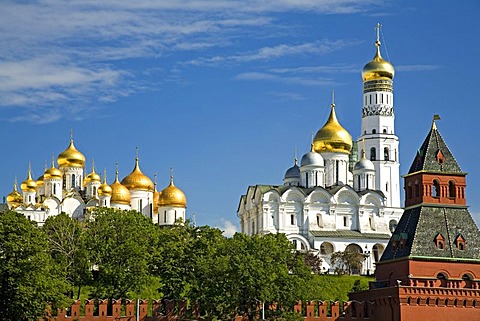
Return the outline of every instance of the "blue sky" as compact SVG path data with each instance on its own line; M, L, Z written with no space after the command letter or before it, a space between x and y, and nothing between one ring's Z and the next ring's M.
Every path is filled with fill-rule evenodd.
M86 155L88 169L94 157L98 173L106 167L109 183L114 179L115 164L118 160L121 179L134 167L135 145L139 147L140 167L150 177L157 173L159 190L168 184L169 166L174 165L175 183L187 194L189 218L195 211L197 223L217 226L231 232L238 226L236 212L240 196L251 184L281 184L285 170L292 165L295 146L301 155L308 151L311 137L327 120L332 88L336 93L337 117L355 139L360 133L362 98L361 68L374 56L375 24L382 23L383 55L396 67L395 94L396 133L400 139L401 174L405 174L430 127L433 113L441 116L438 127L467 176L467 201L477 221L480 214L480 176L478 142L480 65L479 20L480 4L476 1L434 1L320 0L252 0L78 1L45 0L41 1L3 1L0 13L0 132L4 155L0 161L1 196L10 193L15 174L20 182L26 177L29 160L36 178L43 173L44 164L67 147L72 128L76 147Z

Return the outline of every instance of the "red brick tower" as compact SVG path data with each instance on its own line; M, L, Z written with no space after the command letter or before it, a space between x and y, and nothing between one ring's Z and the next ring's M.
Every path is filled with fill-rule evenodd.
M376 273L376 281L372 283L369 291L353 293L350 299L374 302L374 312L370 320L480 320L480 233L467 208L465 199L466 173L462 171L436 127L435 120L440 119L435 115L431 129L418 152L408 174L404 176L405 182L405 211L377 266Z

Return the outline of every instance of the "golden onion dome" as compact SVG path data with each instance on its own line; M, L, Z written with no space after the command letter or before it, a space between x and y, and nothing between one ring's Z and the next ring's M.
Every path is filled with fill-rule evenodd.
M376 53L373 59L364 66L362 73L362 77L364 82L374 80L382 80L384 79L389 80L393 80L395 73L394 68L391 63L383 59L380 53L380 42L378 39L375 44L376 46Z
M132 172L124 178L120 183L129 189L127 190L139 190L152 191L154 190L153 183L150 178L142 173L140 169L139 164L138 157L136 157L135 162L135 166Z
M158 202L158 206L164 206L181 207L186 208L186 197L182 190L176 187L173 182L173 176L170 176L170 184L164 189L159 193Z
M113 189L108 184L106 179L106 175L104 175L104 179L103 183L99 186L98 191L98 195L101 196L112 196Z
M59 154L57 161L58 163L60 168L65 167L83 167L85 164L85 160L86 162L85 156L75 148L74 143L72 138L68 147L66 150Z
M32 179L31 173L31 169L29 169L27 179L22 182L21 185L21 190L24 192L36 192L37 185L36 181Z
M314 151L318 153L325 152L331 152L344 153L349 154L352 147L352 138L348 131L343 128L338 121L336 117L335 110L335 105L336 104L332 103L331 108L331 112L329 118L325 124L316 134L313 142L314 146Z
M63 175L61 171L55 167L54 160L52 160L52 167L48 169L44 172L44 179L57 178L62 178Z
M84 182L85 184L91 182L101 182L101 178L100 175L95 172L94 162L92 162L92 169L91 173L90 173L85 177Z
M118 177L118 171L116 171L116 177L114 183L110 186L112 191L111 194L110 204L115 204L130 205L131 199L131 195L129 190L123 185L119 182Z
M13 191L7 195L7 204L13 207L16 207L22 204L23 203L23 199L22 195L18 192L17 188L17 184L15 180Z
M44 175L40 175L42 176L38 177L37 182L36 180L37 187L43 186L44 184Z

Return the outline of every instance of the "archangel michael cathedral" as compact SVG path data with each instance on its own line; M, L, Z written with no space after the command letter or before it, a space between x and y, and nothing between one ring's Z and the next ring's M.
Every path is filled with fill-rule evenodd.
M153 222L162 225L173 225L177 219L185 220L186 198L182 190L174 185L172 173L170 177L170 184L160 192L150 178L141 171L138 155L135 159L133 170L120 181L119 179L118 166L115 175L115 180L109 185L104 171L103 179L96 171L92 160L91 171L86 175L86 158L75 146L72 137L68 146L56 159L58 168L52 158L51 168L46 168L43 175L37 179L33 179L30 167L25 180L21 183L19 192L16 179L12 191L6 198L8 208L24 214L27 218L42 225L48 217L57 215L63 212L74 218L81 220L93 209L99 207L106 207L124 210L136 210L151 218Z
M349 250L354 250L364 255L363 271L358 272L367 274L373 271L375 263L379 260L403 212L400 206L400 185L398 153L399 139L395 134L394 119L393 80L395 71L391 63L381 57L380 29L377 25L376 51L373 59L364 66L362 74L363 82L363 108L361 114L361 133L357 141L353 143L351 134L340 124L335 111L336 107L333 98L328 120L317 132L311 144L311 149L303 155L299 164L295 156L293 166L286 171L283 180L283 185L253 185L248 187L246 194L241 196L237 213L242 232L249 235L275 233L285 233L298 250L312 251L321 257L324 271L332 271L329 258L333 252Z

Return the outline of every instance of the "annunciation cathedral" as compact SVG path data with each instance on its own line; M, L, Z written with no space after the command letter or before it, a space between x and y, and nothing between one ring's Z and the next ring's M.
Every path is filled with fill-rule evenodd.
M310 151L303 155L299 165L296 158L293 166L286 171L282 185L257 185L249 186L245 195L241 196L237 214L239 218L242 232L249 235L275 233L285 233L298 249L317 252L323 259L323 268L326 272L331 268L329 259L331 254L337 251L354 250L365 255L365 261L362 273L368 274L380 258L403 212L400 206L399 139L395 134L394 119L393 79L395 71L391 63L381 58L379 28L377 27L376 53L373 59L364 66L362 74L363 82L363 105L361 123L361 134L355 144L350 134L340 123L337 118L333 98L328 120L317 132L312 142Z
M35 181L32 176L30 167L26 178L20 185L21 193L18 189L16 180L12 191L6 198L8 208L23 214L29 219L42 225L48 217L57 215L63 212L74 218L81 220L93 209L99 207L107 207L125 210L136 210L151 218L156 223L160 225L171 225L178 219L185 220L186 202L185 193L173 184L173 175L170 176L170 184L160 192L157 191L156 186L140 169L138 155L135 159L134 167L131 173L119 181L118 165L113 183L108 185L105 172L103 179L96 173L93 161L91 172L85 176L85 168L86 158L75 146L72 138L68 147L57 156L58 169L53 158L50 168L46 168L44 174Z

